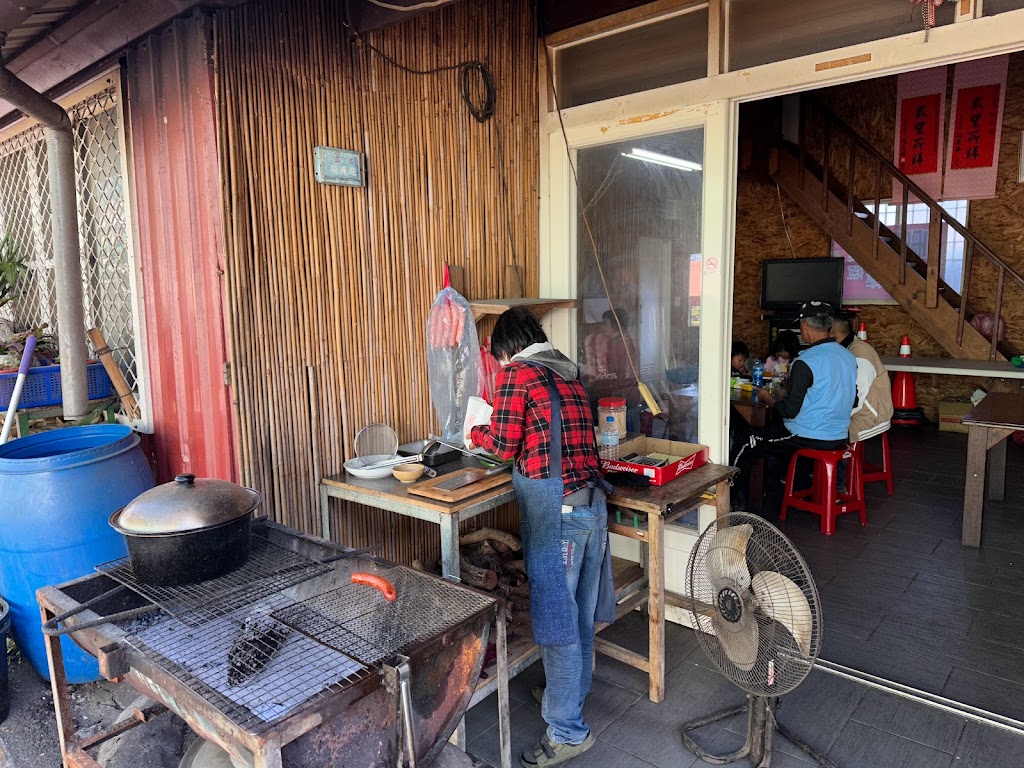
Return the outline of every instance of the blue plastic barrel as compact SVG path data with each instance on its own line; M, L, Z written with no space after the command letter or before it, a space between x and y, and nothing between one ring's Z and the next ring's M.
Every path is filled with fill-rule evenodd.
M55 430L25 437L0 446L0 592L9 603L13 637L20 650L44 679L49 677L36 590L43 586L59 584L94 572L94 566L127 555L123 537L108 525L108 516L154 485L152 471L139 445L141 439L125 425L98 425ZM97 661L66 637L61 638L66 675L70 683L88 682L100 679Z
M7 718L10 708L10 694L8 674L8 665L6 649L6 641L10 627L9 608L6 602L0 597L0 725Z

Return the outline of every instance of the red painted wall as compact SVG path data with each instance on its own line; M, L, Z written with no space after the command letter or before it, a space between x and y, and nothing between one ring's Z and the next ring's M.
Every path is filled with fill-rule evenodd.
M224 366L228 358L224 319L224 232L208 17L199 15L177 20L131 47L127 56L127 110L133 170L132 184L136 210L136 242L141 261L158 479L166 480L183 471L201 476L236 480L235 433L230 390L224 381Z

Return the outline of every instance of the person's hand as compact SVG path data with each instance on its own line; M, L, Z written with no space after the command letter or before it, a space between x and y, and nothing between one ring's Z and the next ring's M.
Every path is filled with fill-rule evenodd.
M756 392L757 399L769 406L773 406L776 402L775 399L766 388L759 388Z

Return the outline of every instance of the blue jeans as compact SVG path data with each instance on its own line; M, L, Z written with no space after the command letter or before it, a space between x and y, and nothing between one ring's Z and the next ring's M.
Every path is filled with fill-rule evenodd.
M563 646L541 646L546 682L541 715L548 724L547 735L552 741L578 745L589 736L589 726L583 721L582 710L592 682L594 638L594 616L598 598L601 570L607 539L607 505L603 500L590 506L573 507L571 512L563 512L561 520L561 540L562 560L574 618L579 628L579 642Z

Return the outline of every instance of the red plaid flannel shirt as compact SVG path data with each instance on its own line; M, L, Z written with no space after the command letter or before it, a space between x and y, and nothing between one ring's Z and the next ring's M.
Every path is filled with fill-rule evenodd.
M551 405L544 368L514 361L501 369L497 376L494 408L490 425L474 427L471 431L472 442L505 460L514 458L519 472L529 479L550 479ZM586 486L587 482L601 476L591 409L586 392L578 380L568 382L554 374L561 399L563 477L566 495Z

